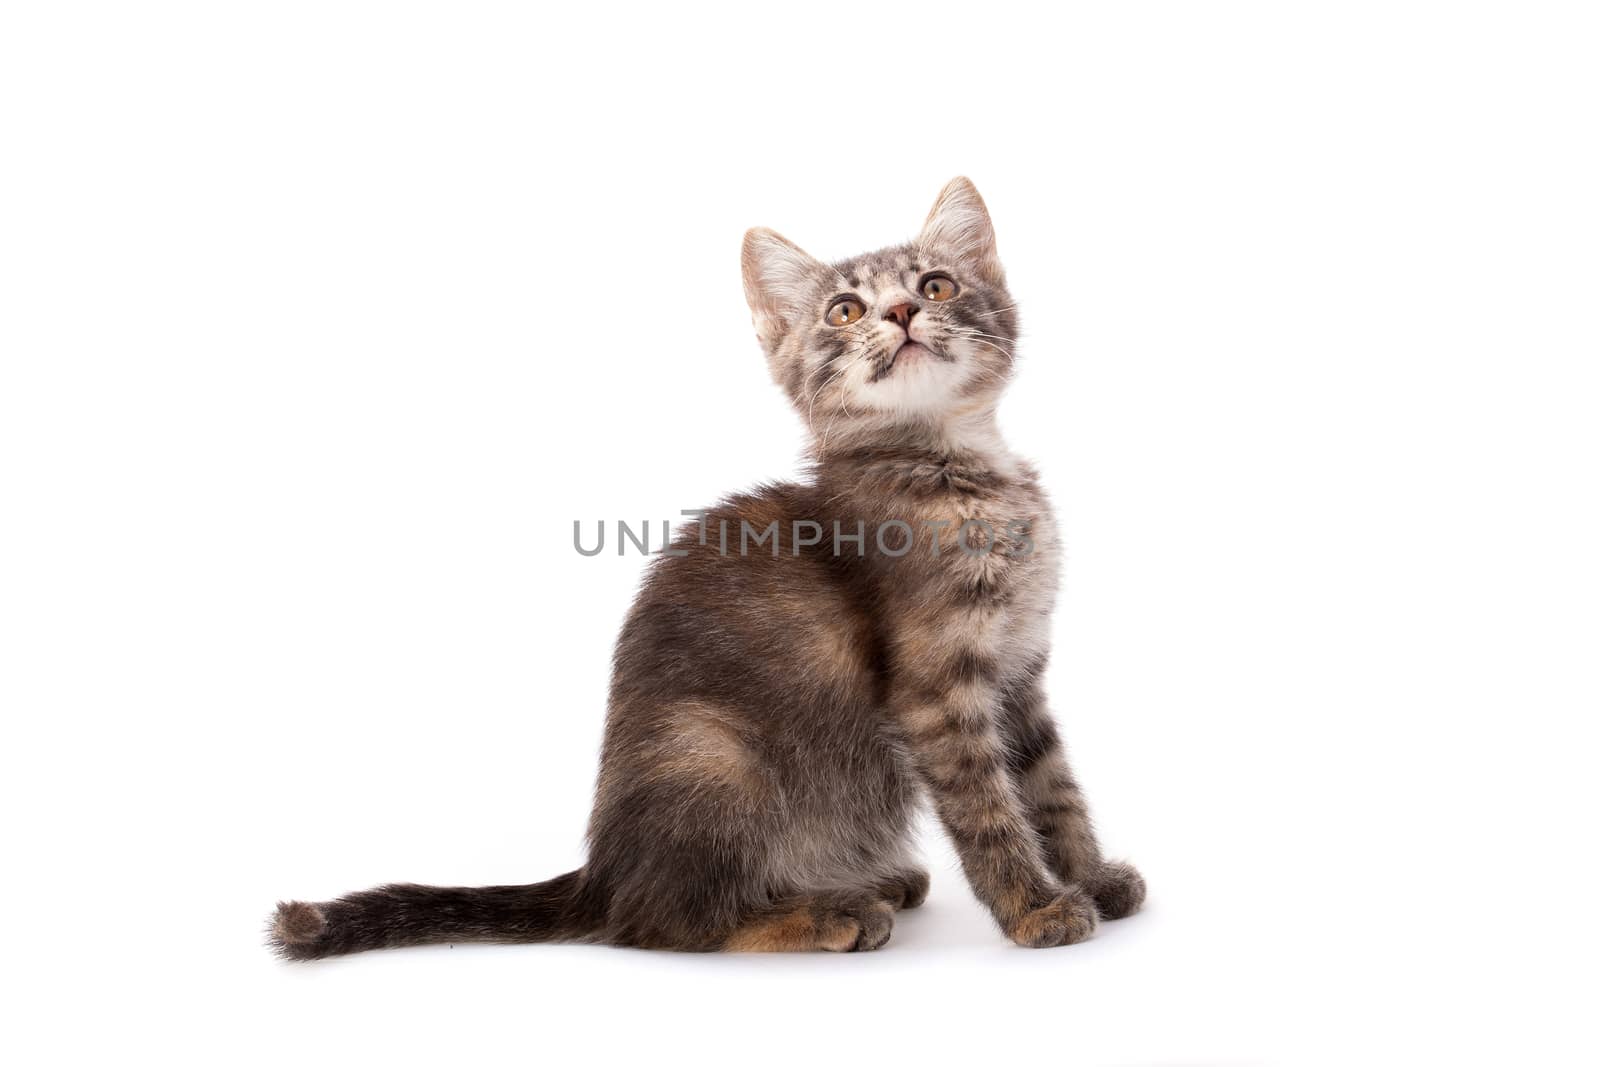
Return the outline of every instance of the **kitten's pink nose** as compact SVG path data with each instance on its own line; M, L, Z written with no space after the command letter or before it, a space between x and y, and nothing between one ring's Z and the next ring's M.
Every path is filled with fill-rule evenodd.
M918 307L912 303L906 302L893 305L885 311L883 317L885 321L891 320L896 322L903 328L909 330L910 319L918 313Z

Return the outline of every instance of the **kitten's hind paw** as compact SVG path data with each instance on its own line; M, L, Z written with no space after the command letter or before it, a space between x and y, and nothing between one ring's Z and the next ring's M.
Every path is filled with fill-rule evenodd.
M890 940L894 922L892 910L880 902L874 902L863 907L852 909L851 916L858 924L859 932L853 944L844 950L853 952L877 950Z
M804 896L778 904L753 917L730 935L721 946L724 951L741 952L823 951L838 952L856 952L877 950L889 940L894 922L894 910L885 900L859 893Z
M925 900L929 891L930 879L927 871L917 868L906 868L881 882L874 893L895 909L913 909L919 907Z

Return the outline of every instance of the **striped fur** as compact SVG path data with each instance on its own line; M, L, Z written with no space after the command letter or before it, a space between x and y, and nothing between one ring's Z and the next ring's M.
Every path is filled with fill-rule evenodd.
M954 843L971 886L1007 937L1030 948L1067 944L1140 907L1144 883L1131 867L1104 861L1041 691L1059 553L1050 510L1033 468L1007 450L994 423L995 404L1010 374L1018 327L984 204L969 181L956 178L943 192L915 241L826 266L771 231L751 231L744 246L744 277L756 331L771 370L813 431L811 478L729 498L706 514L708 529L777 526L777 542L741 556L690 528L653 564L618 640L586 863L581 870L532 886L468 889L392 885L319 904L281 904L270 937L286 958L309 959L372 948L451 941L581 941L690 951L870 951L889 940L895 910L920 904L929 884L907 840L918 805L928 800ZM903 523L888 549L869 532L859 541L807 543L791 535L796 521L848 532ZM859 321L833 328L822 318L830 303L846 296L866 309ZM955 281L956 296L933 302L921 289L930 271Z

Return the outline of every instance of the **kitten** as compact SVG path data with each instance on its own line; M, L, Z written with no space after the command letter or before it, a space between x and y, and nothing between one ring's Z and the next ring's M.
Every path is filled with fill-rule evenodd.
M915 241L826 266L769 229L746 233L741 265L756 332L772 373L812 430L813 479L768 487L718 504L653 564L618 641L586 866L540 884L479 888L390 885L319 904L280 903L270 941L290 960L425 943L582 941L677 950L777 951L877 949L889 939L895 910L920 905L930 882L906 848L920 798L930 797L976 894L1011 940L1034 948L1074 943L1141 906L1146 886L1132 866L1104 861L1041 690L1059 562L1050 510L1033 469L1008 451L995 428L995 407L1011 372L1018 326L984 201L966 178L946 186Z

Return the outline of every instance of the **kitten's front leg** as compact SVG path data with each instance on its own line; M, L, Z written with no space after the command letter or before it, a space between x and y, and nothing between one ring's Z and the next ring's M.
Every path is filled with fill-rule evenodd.
M1048 866L1065 881L1083 885L1094 898L1100 915L1107 919L1122 918L1140 909L1146 893L1143 877L1130 864L1104 861L1095 835L1084 796L1070 769L1058 731L1046 704L1038 671L1025 684L1008 692L1003 702L1001 722L1007 756L1007 769L1014 779L1025 808L1044 845Z
M900 672L890 703L909 741L916 764L930 790L937 812L953 841L972 888L1010 938L1026 947L1050 947L1080 941L1094 933L1099 917L1093 900L1078 886L1063 887L1049 871L1039 841L1006 767L1006 755L997 723L1000 698L981 655L958 653L939 659L919 657L914 668Z

